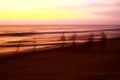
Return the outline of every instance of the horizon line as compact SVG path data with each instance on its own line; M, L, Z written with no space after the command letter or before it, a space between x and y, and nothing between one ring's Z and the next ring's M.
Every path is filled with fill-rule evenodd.
M4 25L2 26L7 25L13 26L11 25L19 25L17 26L22 25L20 26L25 25L29 25L42 26L88 26L93 25L91 26L96 25L100 26L98 25L102 26L107 25L108 26L113 25L120 26L120 24L0 24L0 26Z

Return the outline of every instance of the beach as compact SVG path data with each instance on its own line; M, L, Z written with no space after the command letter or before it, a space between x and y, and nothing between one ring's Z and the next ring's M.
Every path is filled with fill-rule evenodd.
M119 46L120 48L120 40L118 39L110 39L112 40L107 40L105 44L104 45L99 42L95 42L91 45L84 44L80 44L75 46L71 46L62 48L51 49L47 50L33 52L18 54L1 58L0 61L0 80L120 80L120 53Z

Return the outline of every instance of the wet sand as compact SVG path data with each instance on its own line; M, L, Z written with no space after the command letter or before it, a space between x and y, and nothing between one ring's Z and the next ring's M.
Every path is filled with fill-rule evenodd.
M116 40L107 40L105 44L101 44L101 42L95 42L95 43L91 45L83 44L75 46L69 46L71 47L53 49L49 50L32 52L14 55L13 56L5 57L0 59L0 80L120 80L120 40L118 39Z

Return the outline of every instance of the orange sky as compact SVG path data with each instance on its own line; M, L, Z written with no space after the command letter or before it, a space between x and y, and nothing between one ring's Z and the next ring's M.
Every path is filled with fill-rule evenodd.
M119 24L120 22L120 4L120 0L0 0L0 24Z

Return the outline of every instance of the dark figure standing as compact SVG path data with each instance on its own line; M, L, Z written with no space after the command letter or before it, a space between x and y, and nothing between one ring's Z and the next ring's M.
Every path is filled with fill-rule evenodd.
M63 48L65 44L65 37L64 32L61 37L62 45Z
M106 48L105 49L106 44L107 36L103 31L101 34L101 53L103 53L104 52Z
M76 44L77 37L77 33L74 33L71 37L73 46L77 45Z
M89 35L91 36L88 37L88 46L89 46L93 45L94 39L94 34L93 33Z
M36 50L37 42L37 38L34 38L34 42L33 49L34 53Z
M105 46L107 38L107 36L103 31L101 35L102 36L101 39L101 45L102 47Z
M17 45L17 54L19 52L21 43L20 40Z

